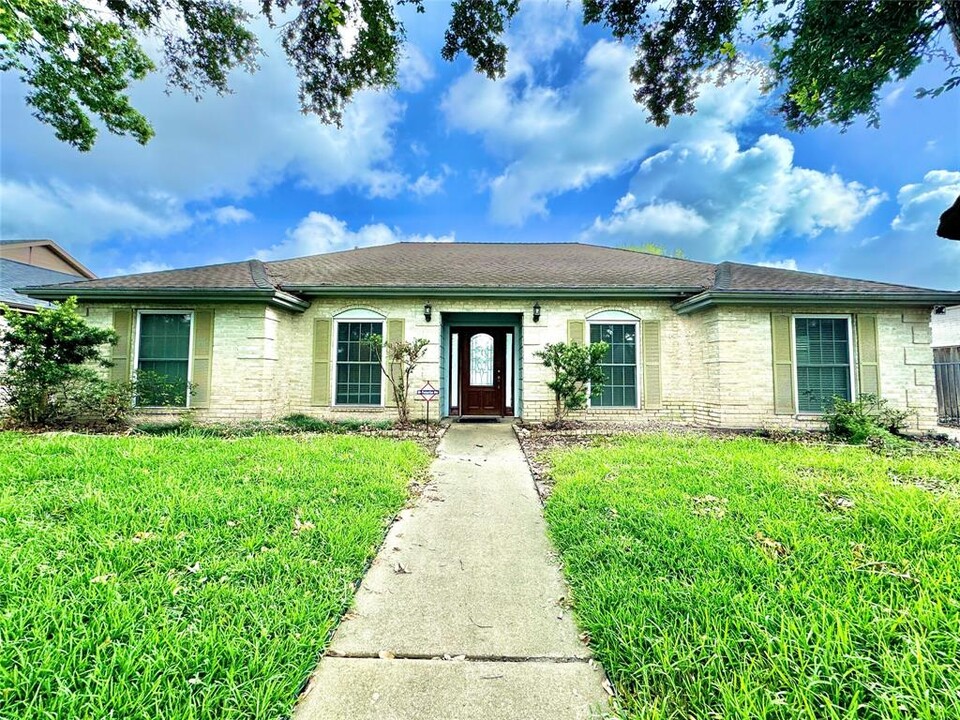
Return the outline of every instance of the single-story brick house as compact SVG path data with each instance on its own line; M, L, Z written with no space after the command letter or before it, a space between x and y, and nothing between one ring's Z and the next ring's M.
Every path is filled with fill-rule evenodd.
M534 354L549 342L607 340L611 345L604 367L609 381L582 418L625 421L665 420L715 427L803 427L817 422L822 408L834 395L880 394L896 406L916 411L915 428L927 430L936 424L930 322L932 307L960 303L960 294L726 262L714 264L582 244L538 244L402 243L271 262L249 261L61 284L25 290L33 297L54 301L75 295L92 323L116 328L122 338L113 351L113 377L126 378L139 367L193 383L196 391L185 402L200 420L268 419L298 412L326 418L391 418L385 379L359 340L368 334L429 340L428 352L415 377L415 388L429 381L441 391L432 411L449 416L519 416L532 421L552 417L553 401L545 383L549 373ZM422 416L423 402L413 402Z

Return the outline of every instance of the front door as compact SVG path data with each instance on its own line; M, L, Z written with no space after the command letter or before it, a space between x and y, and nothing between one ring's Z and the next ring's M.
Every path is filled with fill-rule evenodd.
M505 414L505 385L504 376L506 328L466 328L459 332L460 404L460 416L501 416Z

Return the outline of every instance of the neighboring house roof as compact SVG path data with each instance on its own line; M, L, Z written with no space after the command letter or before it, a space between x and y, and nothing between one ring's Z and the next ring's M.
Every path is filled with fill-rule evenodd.
M38 307L50 306L48 302L31 298L12 289L16 287L51 284L77 280L75 275L51 270L4 258L0 258L0 303L22 310L34 310Z
M97 278L96 275L54 241L47 239L5 239L0 241L0 257L51 270L80 276L89 279ZM56 265L52 266L47 262L47 257L56 260Z
M239 300L267 299L272 303L299 310L307 306L306 298L323 295L458 295L462 296L497 295L544 297L567 295L599 297L625 296L674 298L678 312L689 312L721 302L828 302L832 299L920 305L960 303L960 294L898 285L734 263L713 264L606 247L574 243L399 243L271 262L248 261L109 278L29 289L31 296L55 300L73 295L98 300L140 297L188 299L232 298Z

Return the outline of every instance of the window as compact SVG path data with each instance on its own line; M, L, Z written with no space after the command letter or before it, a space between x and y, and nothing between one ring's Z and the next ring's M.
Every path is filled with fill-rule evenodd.
M136 405L143 407L184 407L188 405L189 392L192 316L191 312L163 312L139 311L138 317L137 352L136 368L138 383Z
M617 322L613 323L590 323L590 343L604 341L610 346L601 363L606 380L601 392L591 395L591 407L637 407L637 322Z
M494 387L494 340L491 335L484 333L477 333L470 339L469 352L469 384L473 387Z
M336 345L336 389L335 404L340 405L382 405L382 372L376 353L366 341L372 335L383 337L383 321L373 321L339 320L337 324Z
M801 317L795 317L795 349L798 410L802 413L820 413L831 408L834 396L850 400L852 396L852 386L850 344L850 323L847 317Z

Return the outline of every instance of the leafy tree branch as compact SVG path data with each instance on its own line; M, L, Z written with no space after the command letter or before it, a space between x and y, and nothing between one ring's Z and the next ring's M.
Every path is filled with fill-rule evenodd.
M633 45L637 57L629 73L636 100L658 126L695 111L699 89L706 77L720 84L739 74L758 72L757 55L765 57L766 90L778 96L778 112L791 130L831 123L845 128L860 117L878 125L880 92L886 82L908 78L922 63L940 60L946 68L940 84L918 91L918 97L941 95L960 86L960 0L583 0L583 23L606 27L615 39ZM237 68L255 71L261 47L251 26L254 16L232 0L104 0L99 7L80 0L0 0L0 69L16 73L29 87L27 102L39 120L51 126L59 139L88 151L97 138L97 120L110 131L146 143L154 133L148 121L129 101L128 87L156 69L143 44L157 44L169 86L199 98L206 91L229 92L229 73ZM282 46L298 76L300 107L327 123L341 124L346 106L361 89L394 86L406 33L397 9L409 5L420 15L436 5L422 0L261 0L260 12L279 33ZM440 55L450 62L465 53L478 72L494 79L504 76L509 58L505 34L522 0L454 0Z

